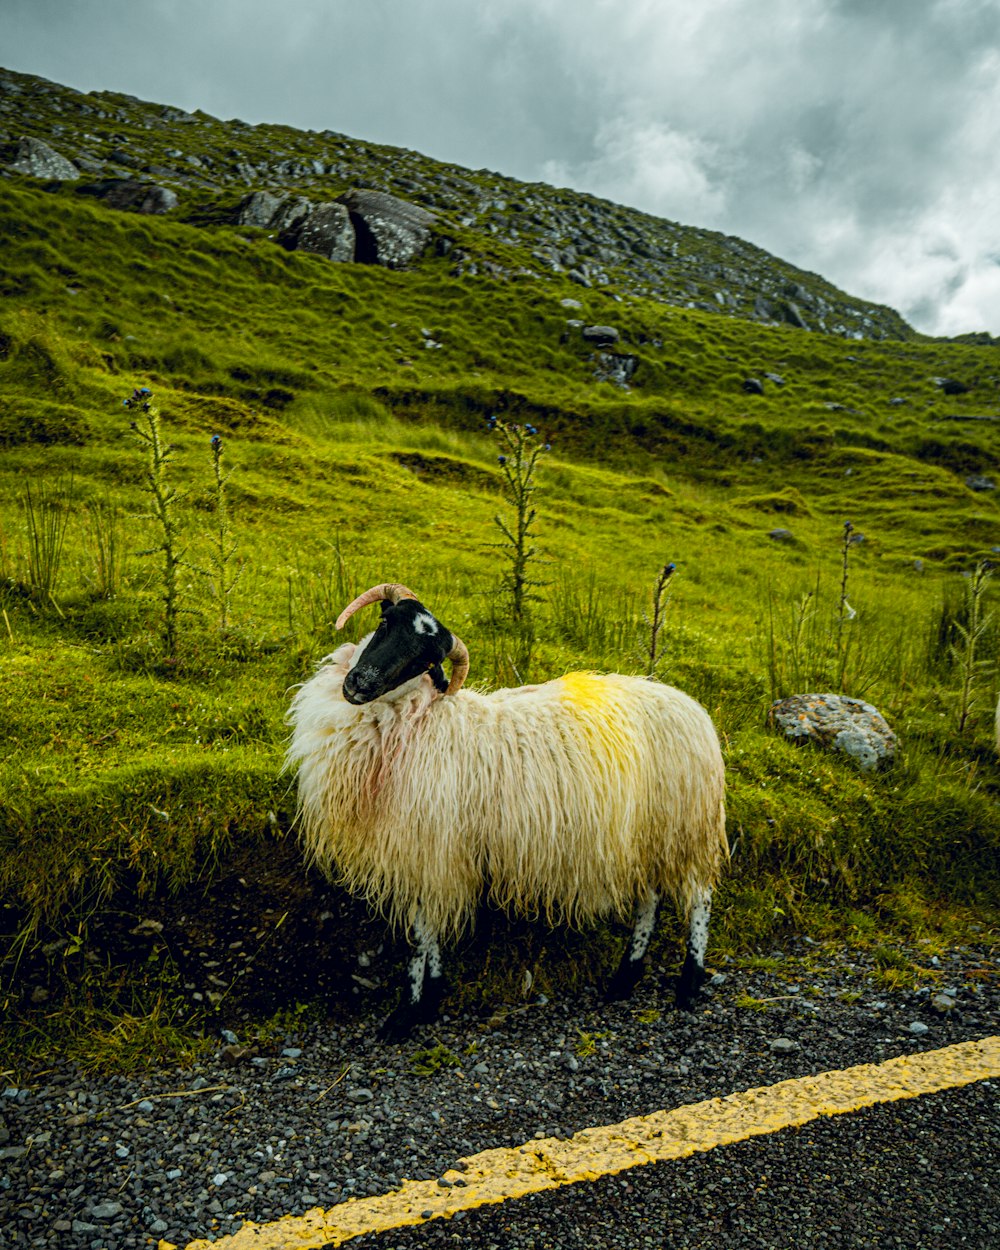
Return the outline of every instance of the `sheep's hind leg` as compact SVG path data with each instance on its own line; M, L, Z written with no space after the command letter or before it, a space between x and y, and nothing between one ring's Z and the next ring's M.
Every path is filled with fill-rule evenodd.
M642 975L645 967L645 958L655 926L660 899L660 895L651 889L636 909L633 932L620 963L606 990L606 997L610 1000L628 999Z
M707 888L696 893L691 910L686 956L676 987L676 1006L683 1010L691 1010L699 989L705 980L705 970L704 966L711 910L712 890Z
M380 1027L379 1036L385 1040L398 1040L407 1036L416 1025L433 1021L437 1016L444 987L441 952L437 938L427 927L419 911L413 925L413 940L416 948L408 962L404 986L398 1005Z

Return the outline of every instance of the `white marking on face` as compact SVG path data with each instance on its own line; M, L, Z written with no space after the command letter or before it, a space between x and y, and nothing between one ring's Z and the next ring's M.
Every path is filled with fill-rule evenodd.
M439 627L437 621L428 612L418 612L414 618L414 629L417 634L437 634Z

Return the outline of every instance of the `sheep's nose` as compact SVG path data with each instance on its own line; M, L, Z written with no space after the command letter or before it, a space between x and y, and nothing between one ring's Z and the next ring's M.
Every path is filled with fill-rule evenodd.
M351 703L357 705L370 701L379 694L380 682L377 676L359 674L357 670L352 670L346 675L343 685L343 693L346 700Z

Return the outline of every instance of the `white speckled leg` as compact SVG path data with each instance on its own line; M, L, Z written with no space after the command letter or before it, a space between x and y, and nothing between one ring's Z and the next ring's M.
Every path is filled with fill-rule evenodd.
M422 998L427 962L427 952L422 949L412 956L408 964L408 970L407 977L409 993L409 1002L411 1006L417 1005Z
M620 964L608 987L607 996L612 999L628 998L643 973L644 959L655 928L660 899L659 894L651 889L636 908L633 931Z
M411 1002L415 1004L422 998L426 976L431 981L440 981L442 974L442 959L439 942L427 926L422 913L418 910L413 926L413 936L418 950L411 960L409 977L411 989Z
M436 1017L444 988L441 951L437 936L428 928L422 914L418 911L412 927L412 942L415 948L407 966L406 982L399 1004L382 1026L380 1034L384 1039L397 1040L407 1036L416 1024L428 1022Z
M677 1006L682 1009L690 1009L705 976L704 966L711 912L712 890L707 888L696 893L691 910L686 956L677 987Z
M654 931L660 899L659 894L649 889L647 896L639 905L636 910L633 933L627 951L627 957L631 964L644 958Z

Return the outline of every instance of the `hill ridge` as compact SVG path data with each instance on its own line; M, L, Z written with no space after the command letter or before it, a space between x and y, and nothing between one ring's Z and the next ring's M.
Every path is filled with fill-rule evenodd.
M0 69L0 176L24 178L12 169L19 142L26 137L48 144L77 167L81 179L133 179L160 184L178 197L171 215L200 223L234 221L238 197L256 190L323 203L351 190L383 191L434 212L453 255L452 276L473 278L565 277L583 288L599 287L618 298L634 297L769 324L781 324L851 339L914 339L917 333L892 309L850 296L816 274L805 271L738 237L677 223L584 192L521 181L488 169L471 170L405 149L354 139L333 130L305 131L281 124L228 121L112 91L83 92L31 75Z

